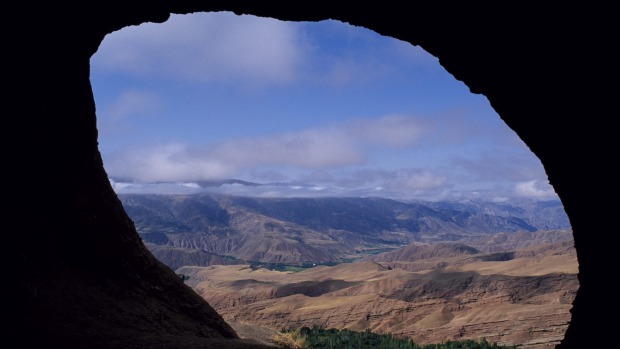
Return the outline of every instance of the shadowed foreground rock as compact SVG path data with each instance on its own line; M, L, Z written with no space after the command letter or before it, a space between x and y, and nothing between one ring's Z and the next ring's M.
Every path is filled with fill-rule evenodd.
M154 260L146 250L108 182L98 150L95 107L89 80L89 60L107 33L147 21L164 22L171 12L226 10L290 20L338 19L419 45L440 59L440 63L474 92L484 94L504 120L540 158L571 220L580 267L580 288L573 305L573 317L561 348L589 347L610 342L615 335L610 323L600 320L600 310L609 308L607 280L596 274L611 265L612 247L594 237L608 231L608 207L598 204L612 173L590 153L612 148L606 125L612 93L598 80L607 79L606 63L612 61L605 35L613 32L607 15L615 12L590 6L531 6L520 3L503 7L481 7L469 4L431 7L415 3L393 6L368 4L344 9L321 1L272 5L270 1L94 1L75 4L48 2L11 5L4 10L12 27L4 29L5 89L5 140L4 155L6 222L4 233L5 266L9 271L5 278L3 314L8 322L8 342L21 343L16 347L75 348L138 348L223 347L220 341L232 341L237 336L205 302L180 282L174 273Z

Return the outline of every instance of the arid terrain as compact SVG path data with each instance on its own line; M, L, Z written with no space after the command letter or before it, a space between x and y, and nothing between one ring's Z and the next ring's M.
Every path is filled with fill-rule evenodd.
M317 267L298 272L280 272L248 265L213 265L205 267L181 267L176 272L190 277L186 282L204 298L229 322L241 327L253 324L276 330L284 328L318 325L328 328L368 329L380 333L391 333L404 337L411 337L416 343L436 343L448 340L485 338L491 342L528 348L551 348L562 339L571 318L570 311L572 302L579 285L577 278L578 265L571 239L561 241L547 242L502 253L484 252L459 244L410 246L353 263ZM501 233L494 237L501 242Z
M504 251L542 242L538 237L532 238L529 233L570 229L570 224L560 202L517 201L510 203L478 202L403 202L380 198L252 198L205 194L190 195L121 195L122 204L133 221L142 240L156 257L174 270L183 265L246 264L253 262L289 264L330 264L351 261L370 254L394 250L412 243L462 242L483 252ZM547 236L550 243L558 238L551 233ZM487 238L495 234L499 234L493 241Z
M528 348L551 348L561 341L571 320L571 307L579 286L577 277L578 267L571 228L559 202L516 201L511 203L475 202L402 202L378 198L320 198L262 199L203 194L199 195L123 195L121 199L145 245L154 256L173 270L229 323L241 337L262 344L272 343L274 334L282 329L318 326L359 331L369 330L409 338L420 344L438 343L448 340L484 338L491 342Z

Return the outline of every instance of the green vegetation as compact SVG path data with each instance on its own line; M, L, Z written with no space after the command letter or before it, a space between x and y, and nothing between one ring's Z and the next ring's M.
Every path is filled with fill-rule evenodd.
M295 348L314 349L415 349L498 349L502 348L509 349L516 349L516 346L500 346L495 343L489 343L484 338L478 341L471 340L449 341L439 344L430 344L420 345L415 343L410 339L401 339L389 334L376 334L369 331L361 332L333 329L324 329L318 326L314 326L311 328L305 327L293 330L287 328L281 332L289 335L298 345L289 347Z
M307 267L303 267L291 265L289 266L285 266L283 271L290 272L297 272L302 271L308 269Z
M341 263L345 263L348 261L332 262L317 263L311 262L306 262L297 264L285 263L274 263L255 261L251 261L247 262L255 269L260 268L268 269L273 271L292 272L297 272L301 271L321 265L326 266L334 266Z

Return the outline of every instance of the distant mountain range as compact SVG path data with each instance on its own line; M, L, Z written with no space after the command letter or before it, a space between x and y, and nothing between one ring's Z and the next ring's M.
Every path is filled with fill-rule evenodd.
M450 202L403 202L375 197L367 198L257 198L228 196L216 194L171 195L137 194L118 194L121 201L143 240L156 257L172 267L178 267L183 260L192 261L192 265L237 264L243 261L256 261L268 263L328 263L348 261L418 243L462 242L479 249L491 252L492 248L484 248L489 238L498 234L509 234L495 239L508 241L513 234L525 234L525 241L535 232L571 228L560 201L523 201L504 203L473 201L464 203Z

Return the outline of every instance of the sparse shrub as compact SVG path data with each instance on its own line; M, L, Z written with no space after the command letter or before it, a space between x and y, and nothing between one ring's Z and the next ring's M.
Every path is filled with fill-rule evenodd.
M283 348L292 349L308 349L306 341L306 336L301 333L301 328L293 330L284 330L275 335L272 339L275 344L279 345Z

